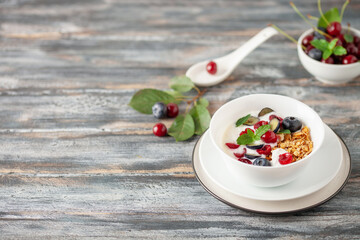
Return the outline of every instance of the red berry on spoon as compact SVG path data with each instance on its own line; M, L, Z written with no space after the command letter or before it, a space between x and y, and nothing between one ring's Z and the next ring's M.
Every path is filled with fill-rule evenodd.
M177 104L173 103L169 103L168 105L167 103L167 116L171 118L173 118L177 116L179 112L179 109Z
M158 123L154 125L153 130L153 134L156 136L161 137L166 135L167 133L167 129L165 125L161 123Z
M352 55L347 55L349 56L344 57L342 61L342 64L348 64L355 63L359 60L354 56Z
M293 156L289 153L286 153L279 155L279 163L283 165L288 164L293 162Z
M338 22L334 22L330 23L327 27L327 31L329 35L330 33L330 35L335 37L336 36L340 34L341 32L341 28L342 30L341 24Z
M213 75L216 74L217 70L217 65L214 61L210 61L206 66L206 69L208 73Z

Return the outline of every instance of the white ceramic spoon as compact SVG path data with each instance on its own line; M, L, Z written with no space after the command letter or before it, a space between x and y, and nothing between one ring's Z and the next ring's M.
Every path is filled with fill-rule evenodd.
M188 77L198 86L212 86L217 84L225 80L233 71L244 58L260 45L268 39L274 35L278 33L278 31L271 27L267 27L262 30L257 34L237 49L230 53L222 57L211 60L217 64L217 71L215 75L209 74L206 70L206 66L210 60L204 61L196 64L192 66L187 70L186 75Z

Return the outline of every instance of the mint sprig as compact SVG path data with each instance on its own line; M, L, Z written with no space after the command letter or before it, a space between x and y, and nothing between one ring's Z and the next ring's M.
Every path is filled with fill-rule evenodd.
M249 119L251 115L249 114L237 120L236 124L236 128L237 127L243 124Z
M334 39L330 42L325 41L327 40L321 39L315 39L310 42L312 46L313 46L321 51L322 51L322 58L325 60L329 58L332 54L339 56L344 55L347 53L345 48L344 48L341 46L336 46L338 39Z
M259 140L260 140L261 136L265 133L271 128L270 125L262 125L257 129L255 133L254 133L249 129L248 128L247 133L243 134L237 138L237 144L242 145L247 145Z

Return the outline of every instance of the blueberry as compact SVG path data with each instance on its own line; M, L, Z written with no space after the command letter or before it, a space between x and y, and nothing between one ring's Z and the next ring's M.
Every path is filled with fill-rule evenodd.
M253 163L253 165L262 166L271 166L270 162L266 159L264 158L257 158Z
M160 102L155 103L152 107L152 112L154 116L154 117L159 118L165 118L167 115L167 107L164 103Z
M284 129L287 129L291 131L291 132L295 132L301 129L302 125L302 122L298 119L294 117L287 117L283 119L282 125Z
M308 52L308 56L314 59L315 60L320 61L322 57L322 52L318 49L314 48L312 49Z
M318 40L322 39L326 40L326 37L323 35L319 34L313 37L315 38L312 39L318 39Z

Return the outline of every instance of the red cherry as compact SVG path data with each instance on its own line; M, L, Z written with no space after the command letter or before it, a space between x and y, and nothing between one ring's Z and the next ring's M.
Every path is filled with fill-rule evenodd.
M279 163L283 165L288 164L293 162L293 158L292 154L288 153L284 153L284 154L279 155Z
M308 54L310 50L314 48L314 46L310 45L309 44L305 50L304 50L306 54Z
M171 103L167 104L167 116L171 118L173 118L177 116L179 112L179 109L177 104L175 103Z
M269 145L265 145L260 149L255 150L260 154L266 155L270 155L271 151L271 146Z
M339 34L337 37L338 39L344 43L345 41L346 43L346 41L343 34Z
M249 164L251 164L253 163L249 160L244 158L239 158L238 161Z
M354 43L348 43L346 47L346 49L347 53L353 55L357 55L358 51L358 49L355 45Z
M338 39L337 43L336 41L336 46L344 46L342 45L346 42L344 41L342 41L342 40L338 38L334 38L334 39ZM331 42L331 40L328 41Z
M354 36L354 43L356 44L360 44L360 37L356 36Z
M340 34L341 32L341 28L342 30L341 24L338 22L334 22L330 23L327 27L327 33L331 35L332 36L336 36Z
M342 63L343 64L348 64L355 63L359 60L354 56L352 55L347 55L347 56L343 58Z
M216 74L217 70L217 65L214 61L210 61L206 66L206 69L208 73L213 75Z
M254 129L257 129L261 126L269 124L267 121L261 121L257 122L254 126Z
M311 41L312 41L314 37L311 35L307 35L307 36L303 38L302 43L302 45L306 46L305 47L309 46Z
M272 131L270 130L268 131L264 134L261 136L261 138L265 143L276 143L277 141L277 137L275 133Z
M244 148L242 153L233 153L235 157L240 158L244 157L245 153L246 153L246 149Z
M334 64L335 62L333 58L331 57L327 58L326 60L322 59L321 62L329 64Z
M226 143L226 146L231 149L237 149L240 145L232 143Z
M153 130L153 134L156 136L161 137L166 135L167 133L167 129L165 125L161 123L158 123L154 125Z
M247 134L247 130L249 129L250 130L254 133L255 133L254 130L253 130L249 128L247 128L238 135L240 136L244 134Z

